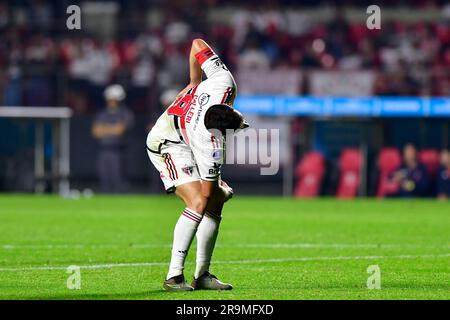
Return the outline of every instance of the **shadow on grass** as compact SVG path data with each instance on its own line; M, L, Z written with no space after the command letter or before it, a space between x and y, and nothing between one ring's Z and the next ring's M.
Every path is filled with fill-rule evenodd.
M113 300L117 299L121 300L130 299L150 299L155 296L159 296L166 292L162 290L151 290L139 292L113 293L106 294L98 293L88 293L84 294L82 293L53 295L54 296L36 297L35 296L29 297L22 297L19 299L26 300L42 300L40 299L49 300Z
M86 293L84 294L80 292L78 293L68 294L50 295L41 297L31 296L26 297L21 296L19 300L55 300L173 300L208 299L204 294L207 291L191 292L167 292L162 289L157 290L152 290L137 292L115 293ZM214 299L214 293L208 291L211 295L210 299Z
M367 293L380 298L405 294L409 291L422 290L430 293L431 299L431 292L448 290L448 285L445 283L415 283L392 282L384 284L381 290L369 290L364 286L359 285L347 286L343 286L338 284L320 285L310 285L294 287L285 287L281 288L271 287L271 294L266 295L263 290L259 291L255 288L248 287L240 288L239 292L232 291L224 292L201 291L187 292L167 292L162 289L158 289L135 292L101 293L84 293L80 291L66 294L47 295L39 297L33 296L22 296L11 299L30 300L135 300L205 300L212 299L216 300L227 299L266 299L273 296L279 290L288 296L286 299L305 299L316 298L323 299L336 298L336 291L348 290L348 298L355 298L354 294L360 294ZM317 298L318 291L323 293Z
M167 292L161 289L157 290L152 290L137 292L115 293L81 293L81 292L69 294L65 294L49 295L40 297L32 296L21 296L16 298L12 297L10 299L31 300L186 300L220 299L230 299L237 298L230 296L230 292L225 292L221 291L216 292L201 290L203 291L187 292Z

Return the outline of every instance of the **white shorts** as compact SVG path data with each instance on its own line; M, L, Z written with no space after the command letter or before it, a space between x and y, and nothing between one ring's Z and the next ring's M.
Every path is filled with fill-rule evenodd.
M157 153L147 150L150 159L152 163L159 172L166 191L167 193L171 193L175 192L177 186L187 183L201 180L195 159L190 147L183 143L176 144L174 143L169 143L167 144L162 144L160 148L160 153Z

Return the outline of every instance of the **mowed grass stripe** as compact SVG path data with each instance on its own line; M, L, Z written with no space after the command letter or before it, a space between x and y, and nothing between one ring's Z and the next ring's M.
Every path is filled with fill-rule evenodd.
M313 249L318 248L334 249L359 248L439 248L450 248L450 245L442 244L372 244L326 244L286 243L276 243L272 244L264 243L258 244L217 244L216 248L269 248L274 249L297 248L309 248ZM153 249L170 248L172 245L169 243L165 244L114 244L34 244L8 244L0 245L0 249L10 250L19 249L101 249L105 248L122 249Z
M249 264L270 263L291 262L314 261L327 261L350 260L364 260L387 259L427 259L450 258L450 253L446 254L426 255L405 255L383 256L348 256L326 257L308 257L286 258L269 259L247 260L243 260L213 261L213 264ZM85 265L77 266L81 269L97 269L123 267L140 267L163 266L168 266L168 262L143 262L139 263L121 263L101 264ZM0 268L0 271L22 271L45 270L60 270L67 269L68 266L37 266L35 267L2 268Z

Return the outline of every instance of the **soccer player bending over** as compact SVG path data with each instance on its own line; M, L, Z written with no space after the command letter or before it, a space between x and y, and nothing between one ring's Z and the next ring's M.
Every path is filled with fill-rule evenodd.
M151 161L159 172L167 193L174 193L185 202L185 208L175 226L170 266L163 288L169 291L190 291L196 289L231 290L233 286L221 282L209 272L210 263L219 229L224 203L232 197L233 191L221 178L220 170L224 161L225 145L225 133L227 129L236 130L249 127L242 115L232 107L236 94L236 84L232 75L212 49L202 39L194 39L189 58L190 70L190 84L180 92L176 99L159 118L147 137L147 150ZM194 278L191 285L186 283L183 272L185 259L195 234L197 238L196 268ZM202 70L208 78L202 82Z

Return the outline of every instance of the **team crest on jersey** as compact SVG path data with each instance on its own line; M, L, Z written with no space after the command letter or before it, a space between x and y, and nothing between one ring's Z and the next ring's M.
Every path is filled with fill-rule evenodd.
M203 106L207 104L209 100L210 96L208 93L202 93L199 97L198 99L200 107L201 106Z
M183 167L182 170L184 173L190 176L192 176L193 170L193 166L185 166L187 167Z

